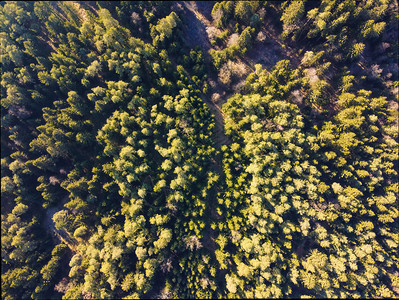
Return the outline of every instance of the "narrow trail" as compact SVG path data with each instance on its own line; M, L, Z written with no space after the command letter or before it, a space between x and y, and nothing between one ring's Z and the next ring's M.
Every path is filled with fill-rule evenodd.
M208 52L212 47L206 29L212 26L211 22L200 12L196 1L183 1L182 3L185 10L185 30L187 30L186 41L191 47L199 46L204 53L206 63L211 63L211 58ZM230 144L231 140L224 134L224 114L220 106L211 101L210 96L204 96L202 99L208 106L215 117L215 123L214 140L217 148L219 149L223 145ZM202 6L206 6L206 3L201 3ZM222 103L226 101L221 101Z
M187 33L185 34L187 44L193 48L197 46L203 51L205 63L209 65L212 63L209 51L212 47L206 29L212 26L211 22L200 12L197 4L201 4L203 9L208 3L203 2L199 3L195 1L181 1L184 11L184 29ZM211 170L219 175L219 179L223 181L225 176L222 164L222 155L220 152L221 146L231 144L231 140L226 135L224 130L225 118L221 106L227 99L227 94L222 101L219 101L219 106L211 100L211 94L203 95L202 99L207 105L214 116L215 122L215 126L213 136L215 147L220 153L212 158ZM215 241L216 236L216 232L211 228L211 224L218 221L221 217L216 213L217 199L217 195L221 190L217 184L210 189L208 197L208 204L205 212L207 225L202 240L203 246L212 253L219 248ZM223 281L226 269L221 271L218 276L218 281ZM212 74L208 74L209 78L215 77ZM215 90L221 90L220 86L213 89Z
M292 65L295 70L301 63L301 59L299 55L291 48L287 45L282 43L278 37L278 35L276 31L273 27L274 26L268 26L268 24L261 26L261 31L265 32L266 37L270 38L274 43L278 44L284 56L288 57Z
M203 99L210 109L212 113L215 117L215 122L214 141L217 149L220 149L222 145L227 145L231 144L231 141L229 137L225 135L224 126L225 122L224 121L225 117L223 112L219 106L211 101L207 99Z
M62 199L62 200L59 204L53 207L47 209L43 225L46 231L50 234L53 239L54 242L57 243L61 241L65 243L70 249L71 251L76 252L77 248L78 242L65 231L63 230L58 230L55 228L55 224L53 220L53 215L64 208L64 204L68 201L69 197L66 197Z
M185 7L193 13L197 19L207 27L211 27L212 25L210 21L201 13L199 11L197 5L197 1L184 1L184 3Z

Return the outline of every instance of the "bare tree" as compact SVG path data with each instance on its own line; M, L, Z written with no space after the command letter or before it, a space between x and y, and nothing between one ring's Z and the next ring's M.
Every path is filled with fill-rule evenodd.
M219 93L214 93L211 98L211 99L213 103L217 103L219 101L220 97L221 97Z
M231 71L227 64L224 64L219 71L218 77L220 82L226 85L230 84L231 82Z
M186 244L186 248L191 250L192 252L195 249L201 249L203 247L202 244L200 240L197 236L194 235L188 238L184 238L183 240Z
M264 42L266 39L266 35L262 32L264 31L259 31L259 33L257 35L257 41L262 42Z
M172 268L172 259L170 256L168 259L164 260L160 266L161 269L163 273L169 273Z
M55 285L54 290L60 293L64 293L73 287L73 284L69 282L67 278L65 276L59 283Z
M140 16L137 12L133 12L131 16L131 20L133 24L137 27L140 32L142 31L142 20Z

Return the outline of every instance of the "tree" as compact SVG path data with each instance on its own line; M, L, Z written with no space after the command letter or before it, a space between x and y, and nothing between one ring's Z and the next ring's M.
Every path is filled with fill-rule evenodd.
M254 28L248 27L247 26L240 35L238 42L238 44L241 50L241 53L244 54L251 48L252 44L252 36L254 33Z
M280 20L283 22L283 27L284 31L282 35L287 36L294 30L299 28L300 22L305 12L305 7L303 1L293 1L285 8Z
M70 223L70 215L69 215L67 210L60 210L53 215L53 221L57 230L62 230L60 229L68 230Z
M81 226L79 227L75 230L73 235L75 236L73 237L77 237L82 238L87 234L87 230L86 226Z
M253 13L252 10L251 4L248 2L242 1L235 3L235 17L241 22L246 25L249 25L249 23Z

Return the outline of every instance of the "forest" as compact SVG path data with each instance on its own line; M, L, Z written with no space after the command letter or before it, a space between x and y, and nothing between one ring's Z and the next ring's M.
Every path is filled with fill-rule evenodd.
M1 116L1 299L201 299L232 298L399 298L399 194L398 4L396 0L300 0L296 1L0 1Z

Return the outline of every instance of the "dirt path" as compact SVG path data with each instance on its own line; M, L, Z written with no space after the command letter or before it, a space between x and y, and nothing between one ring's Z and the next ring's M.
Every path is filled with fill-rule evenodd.
M73 252L76 252L77 242L74 238L69 235L66 231L62 230L57 230L54 223L53 218L54 214L63 209L64 208L64 204L69 200L68 196L66 196L57 206L46 209L46 213L45 218L43 223L44 227L48 233L52 236L54 242L57 243L61 241L65 243Z
M210 15L210 10L213 5L203 1L181 1L184 11L184 22L185 38L188 45L193 48L197 46L203 51L205 63L209 66L212 62L209 52L211 45L208 34L207 29L212 26L211 22L201 13L199 7L209 11L204 15ZM223 89L217 81L214 74L208 74L208 78L212 78L216 85L209 94L203 95L202 99L208 106L215 119L215 127L213 137L215 144L215 148L220 151L222 146L231 144L231 140L225 135L224 126L224 114L221 108L222 104L228 99L229 95L224 94L223 98L216 103L211 100L211 94L217 92L221 94ZM207 225L205 229L203 238L201 239L203 246L213 254L218 248L215 239L217 235L216 231L211 228L211 224L221 218L216 212L217 200L217 194L222 190L218 185L214 185L209 192L208 199L208 204L205 213ZM211 170L218 174L221 181L224 181L225 176L222 165L222 154L220 153L212 158ZM222 270L218 275L218 281L223 281L227 270Z
M195 1L182 1L182 6L184 10L184 30L186 33L184 38L188 45L193 48L197 46L200 47L204 54L207 54L209 49L211 48L211 44L208 35L206 31L207 27L211 26L210 22L201 14L198 12L197 5Z
M211 45L207 31L207 28L213 27L210 21L200 11L198 5L204 10L209 11L205 14L211 15L209 10L213 7L209 2L203 1L183 1L182 3L185 10L185 29L187 33L185 37L187 44L193 48L199 46L204 53L205 62L209 64L211 63L211 58L208 52L211 48ZM231 142L224 132L224 115L221 106L227 99L227 97L225 97L224 101L219 101L218 105L211 101L210 96L204 96L202 99L208 106L215 117L215 125L214 140L217 148L219 149L223 145L230 144ZM213 74L208 74L209 78L214 77ZM220 88L217 87L213 90L220 89Z
M205 26L207 27L211 27L213 26L211 22L200 10L198 6L201 6L201 10L208 10L207 14L210 16L210 10L212 10L213 4L208 1L183 1L186 8L193 13L198 20Z
M226 136L224 129L224 123L225 125L224 118L224 114L220 107L218 105L207 99L203 99L210 109L212 113L215 117L215 122L214 141L218 150L223 145L227 145L231 144L231 142L230 138Z

